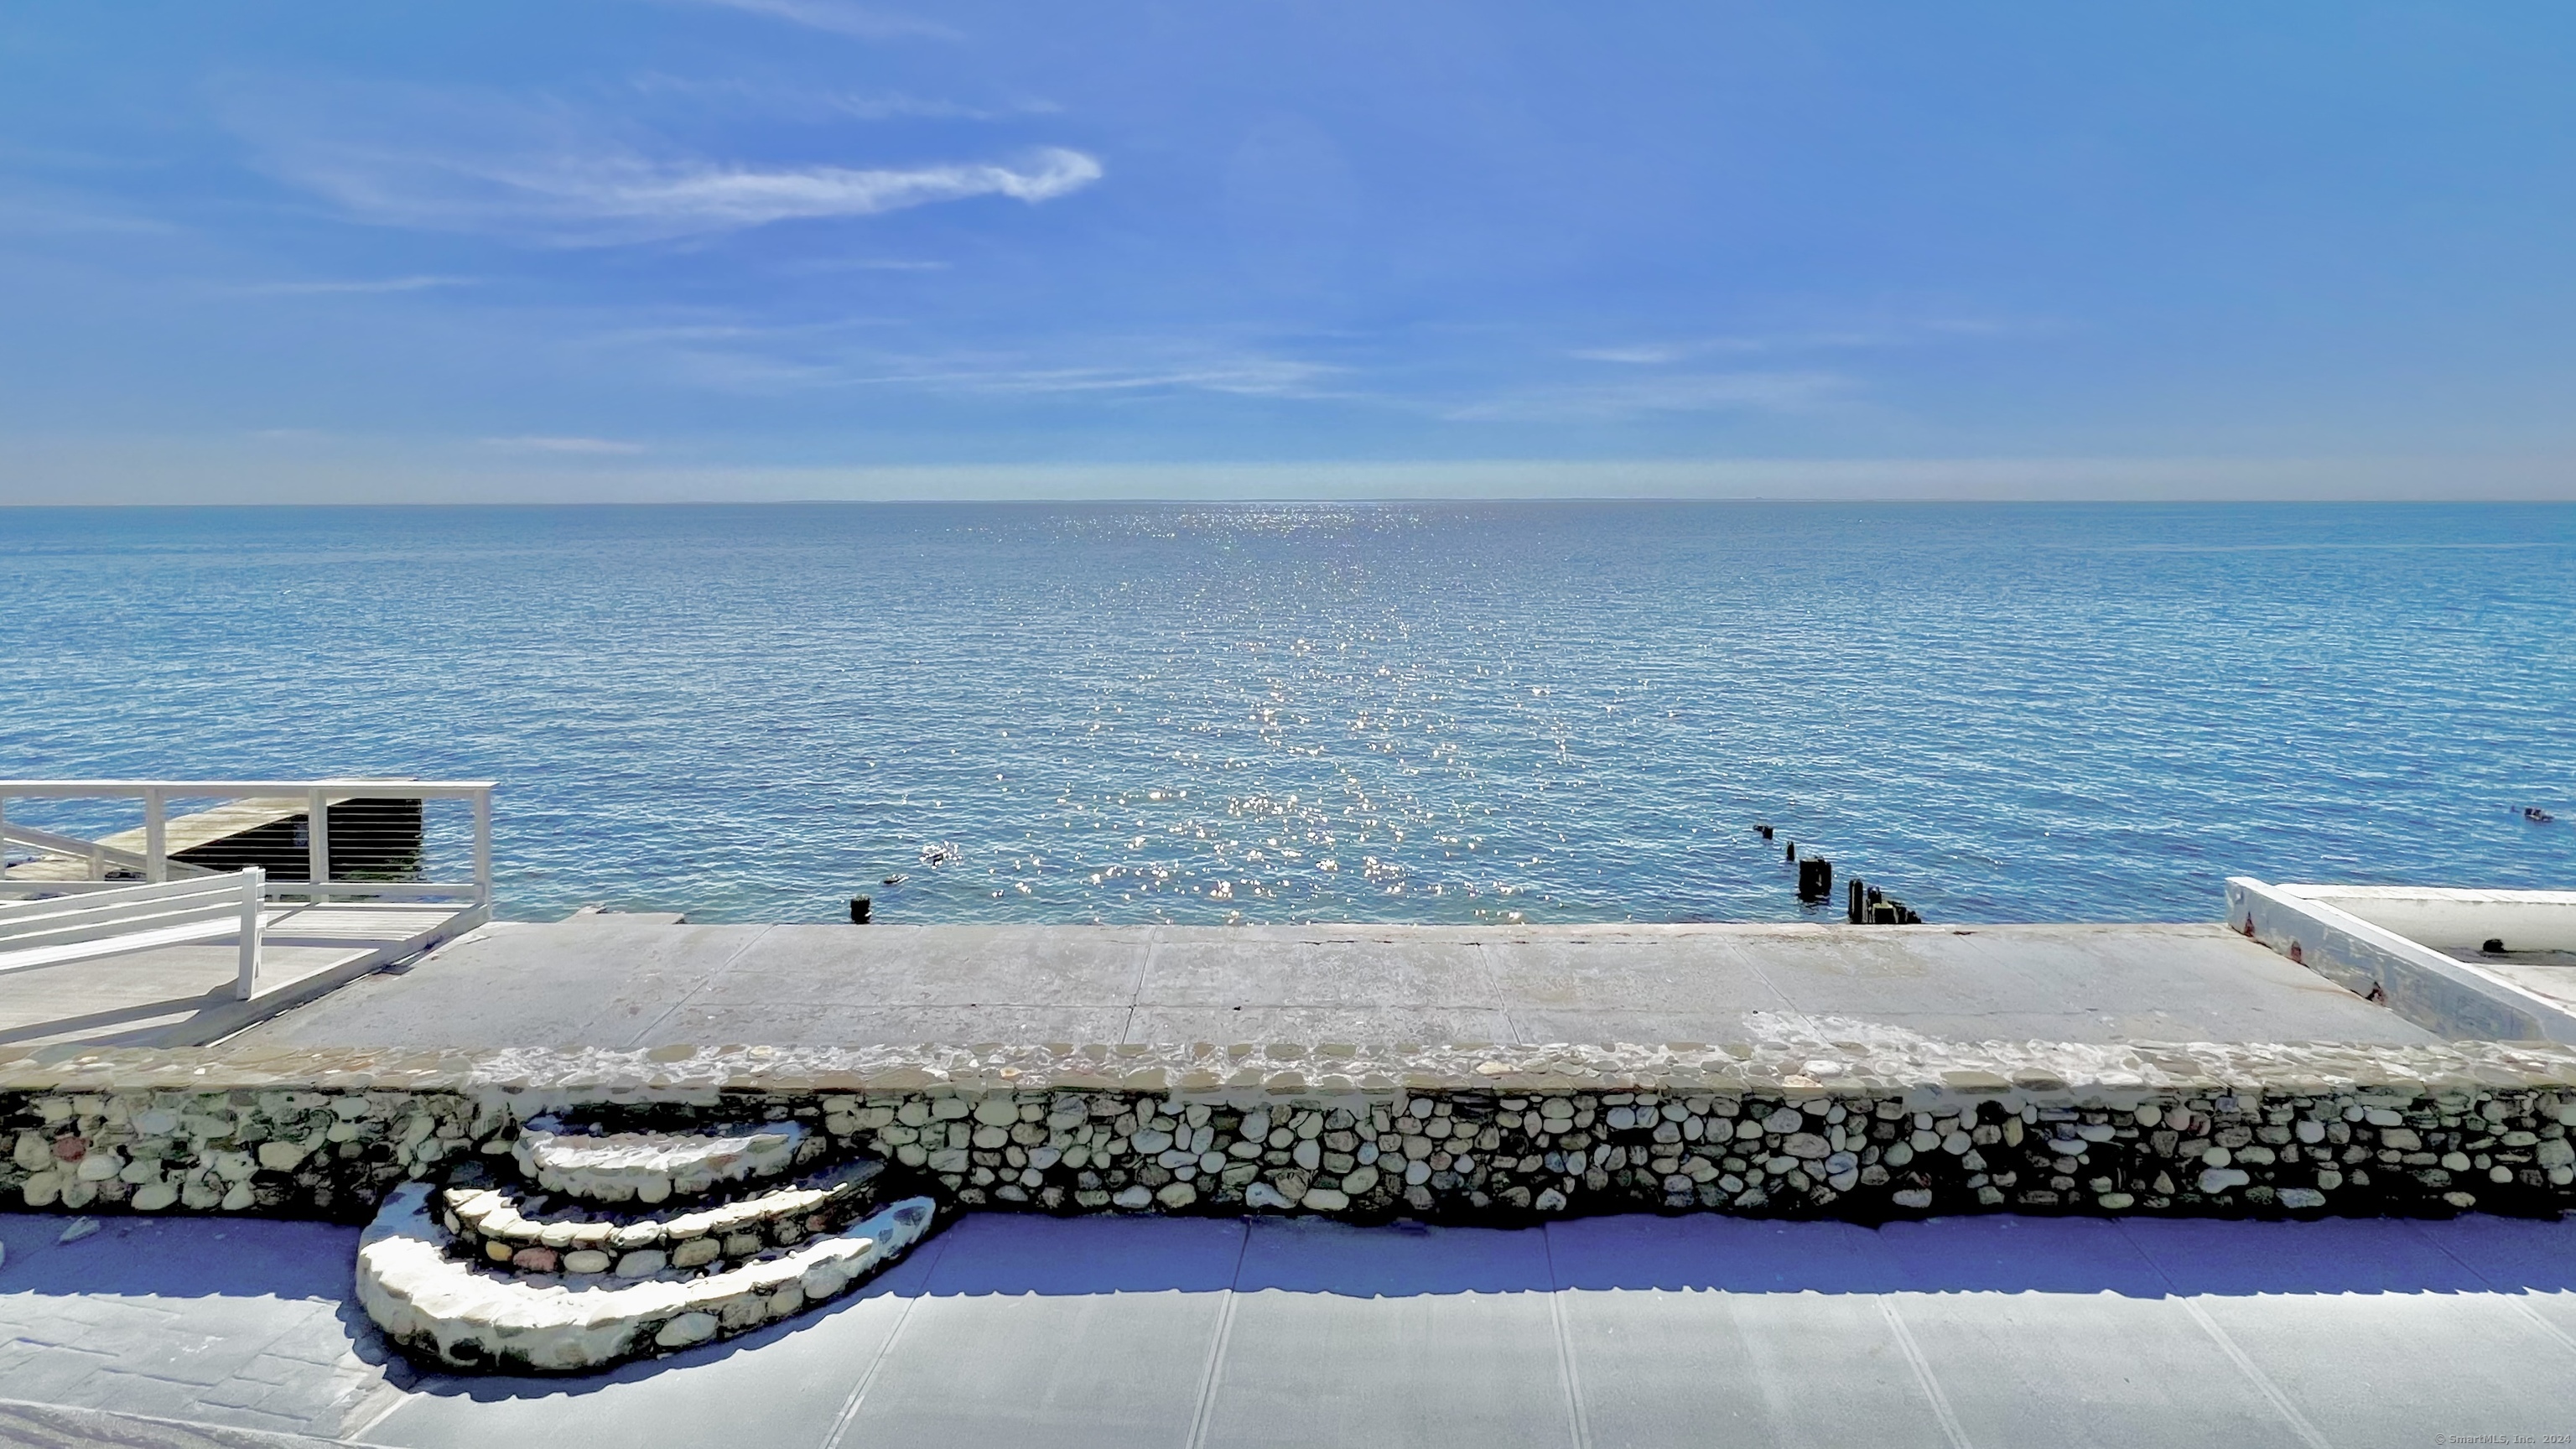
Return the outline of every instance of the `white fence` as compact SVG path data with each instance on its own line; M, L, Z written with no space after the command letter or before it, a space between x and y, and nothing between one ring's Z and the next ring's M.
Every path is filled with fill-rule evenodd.
M62 893L35 900L0 902L0 973L102 958L233 935L239 938L236 996L247 1001L258 988L265 874L253 867L236 873L143 884L52 883Z
M307 880L274 880L266 887L271 897L465 900L485 909L491 905L491 782L338 778L326 780L268 781L0 780L0 850L14 842L62 859L87 860L90 881L103 880L111 867L139 871L147 884L207 873L170 856L167 834L171 802L302 801L307 822ZM472 811L471 879L408 881L334 878L328 808L335 800L466 800ZM99 842L8 823L5 809L10 799L140 800L143 811L143 848L139 851L106 847ZM0 873L0 895L24 893L27 889L60 890L66 882L9 881Z

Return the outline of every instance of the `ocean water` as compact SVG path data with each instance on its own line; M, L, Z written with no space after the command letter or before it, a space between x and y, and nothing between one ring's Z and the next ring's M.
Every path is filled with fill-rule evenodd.
M494 778L502 913L544 919L589 902L717 920L834 920L863 891L889 922L1797 920L1793 872L1751 828L1763 820L1942 921L2215 918L2223 877L2576 887L2576 508L2560 506L1284 505L0 510L0 777L278 777L343 773ZM95 830L130 823L101 808L12 802L12 819Z

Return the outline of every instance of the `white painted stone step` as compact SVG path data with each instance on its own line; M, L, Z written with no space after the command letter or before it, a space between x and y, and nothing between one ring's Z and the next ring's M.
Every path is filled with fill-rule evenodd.
M686 1281L649 1281L619 1286L532 1284L494 1276L450 1255L453 1239L439 1221L430 1185L411 1182L393 1192L362 1237L356 1268L356 1297L371 1319L395 1342L458 1368L574 1373L740 1333L839 1295L898 1258L927 1232L936 1209L929 1198L903 1199L839 1233L814 1239L777 1258Z
M811 1135L801 1123L784 1122L704 1134L656 1132L585 1135L550 1130L533 1123L524 1128L512 1150L523 1172L549 1190L597 1203L659 1203L675 1195L689 1196L707 1192L721 1184L774 1176L794 1166Z
M618 1273L632 1278L668 1268L687 1270L780 1247L792 1247L862 1205L857 1199L885 1168L880 1160L866 1159L838 1166L798 1184L741 1200L666 1216L638 1215L621 1222L544 1220L521 1213L522 1200L503 1189L450 1188L433 1201L447 1230L495 1265L510 1262L524 1272ZM546 1251L522 1259L529 1248Z

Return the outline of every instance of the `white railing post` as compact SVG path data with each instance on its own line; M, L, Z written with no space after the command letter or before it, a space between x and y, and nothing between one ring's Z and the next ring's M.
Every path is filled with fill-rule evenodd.
M330 878L327 808L327 796L318 788L308 793L308 880L314 887L310 899L318 904L330 899L325 887Z
M477 905L489 908L493 900L491 853L491 790L487 787L476 791L472 798L474 821L474 853L473 866Z
M5 881L8 869L7 860L7 840L5 802L5 797L0 797L0 881Z
M264 897L264 871L256 866L244 871L244 880L236 993L237 999L250 1000L256 992L260 960L260 943Z
M166 839L166 802L164 792L157 788L147 788L144 793L146 838L145 875L147 883L158 883L167 879Z

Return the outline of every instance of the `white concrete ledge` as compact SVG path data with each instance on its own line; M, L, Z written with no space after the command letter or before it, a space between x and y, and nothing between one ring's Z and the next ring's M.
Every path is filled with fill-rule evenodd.
M2576 1016L2559 1003L2356 912L2362 911L2434 934L2446 944L2482 906L2511 912L2524 938L2565 931L2576 918L2576 894L2535 892L2442 892L2423 889L2277 885L2238 876L2227 881L2228 923L2242 933L2426 1028L2451 1038L2576 1043Z
M491 1275L448 1255L452 1237L435 1217L429 1185L415 1182L396 1189L362 1237L356 1269L357 1299L373 1321L395 1342L459 1368L577 1372L750 1330L836 1296L898 1258L928 1230L935 1208L928 1198L905 1199L830 1237L816 1239L771 1260L686 1281L648 1281L629 1286L580 1288L518 1282Z
M2329 905L2422 945L2440 950L2476 947L2488 939L2499 938L2515 951L2576 951L2576 892L2562 891L2325 884L2280 884L2273 889L2298 899Z

